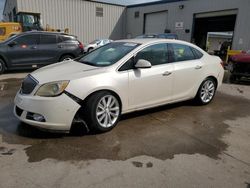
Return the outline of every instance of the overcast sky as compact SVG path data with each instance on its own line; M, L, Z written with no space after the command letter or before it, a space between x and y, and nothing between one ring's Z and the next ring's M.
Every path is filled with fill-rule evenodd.
M97 0L99 1L112 3L117 4L127 5L136 4L149 2L156 1L161 1L159 0Z

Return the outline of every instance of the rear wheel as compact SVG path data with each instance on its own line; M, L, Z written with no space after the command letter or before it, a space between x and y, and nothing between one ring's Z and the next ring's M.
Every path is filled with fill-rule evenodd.
M115 127L119 120L121 111L121 106L116 96L114 96L111 92L105 91L101 92L96 93L89 97L87 101L85 106L83 106L84 110L84 118L89 128L93 131L102 132L106 132L110 130Z
M69 55L64 55L62 56L61 56L59 60L60 62L63 61L69 60L75 58L73 56Z
M207 78L207 79L203 81L197 93L195 100L200 104L205 105L211 102L215 94L216 90L216 84L214 80L215 79L210 78Z
M6 69L4 61L1 59L0 60L0 74L3 74L4 73Z

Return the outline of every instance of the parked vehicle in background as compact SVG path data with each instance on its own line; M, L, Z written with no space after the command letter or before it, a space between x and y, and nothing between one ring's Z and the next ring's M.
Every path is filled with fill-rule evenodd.
M88 127L94 131L103 132L111 130L118 122L121 114L185 100L194 99L200 104L204 105L210 103L215 95L216 90L222 83L224 72L220 58L216 56L211 56L195 45L182 41L174 40L152 39L134 39L132 40L124 40L113 42L91 52L86 55L73 60L66 61L39 69L27 76L23 82L20 90L15 97L15 107L14 112L16 116L22 121L39 128L60 131L69 131L73 122L85 122Z
M177 34L169 33L164 33L162 34L146 34L135 37L138 38L155 38L170 39L176 39L177 41L178 37Z
M4 41L5 40L11 36L15 34L18 34L23 32L36 30L39 31L49 31L63 32L68 34L69 32L69 28L65 28L64 30L52 28L50 25L46 24L46 27L43 27L41 23L41 18L40 20L41 15L40 13L28 12L19 12L14 15L13 14L14 22L0 22L0 41Z
M219 50L215 50L214 53L214 55L216 55L222 58L224 58L227 54L228 49L230 49L232 45L232 42L230 41L224 41L221 45L220 49Z
M239 80L243 77L250 77L250 51L246 52L243 52L239 54L231 56L230 59L228 66L228 70L229 70L231 74L230 77L230 81L235 82L233 81Z
M22 28L21 28L19 23L16 23L12 22L14 23L6 22L8 23L2 22L0 22L0 41L3 41L12 36L18 34L22 32Z
M109 39L98 39L96 40L95 40L90 43L84 47L84 52L86 53L91 51L99 47L107 44L113 41Z
M36 68L70 58L75 58L83 53L83 45L73 36L61 33L48 32L38 31L33 31L29 32L25 32L18 35L13 36L0 44L0 73L3 73L5 70L18 69Z

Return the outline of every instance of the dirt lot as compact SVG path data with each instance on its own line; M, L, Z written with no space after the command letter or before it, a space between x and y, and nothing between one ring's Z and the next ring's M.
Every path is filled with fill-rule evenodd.
M117 127L110 132L98 135L59 134L46 133L19 122L13 115L13 98L19 87L22 79L27 74L0 75L0 187L100 187L129 187L219 187L237 187L250 188L250 89L249 82L240 82L234 85L230 84L223 84L212 103L206 106L196 106L189 102L185 102L140 112L124 115Z

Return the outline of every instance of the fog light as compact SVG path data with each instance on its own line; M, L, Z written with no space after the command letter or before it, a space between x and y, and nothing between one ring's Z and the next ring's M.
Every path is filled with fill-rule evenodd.
M30 120L38 121L39 122L45 122L45 120L44 116L43 116L39 114L28 112L26 118Z
M44 122L45 122L45 119L42 115L38 114L33 114L33 118L35 121Z

